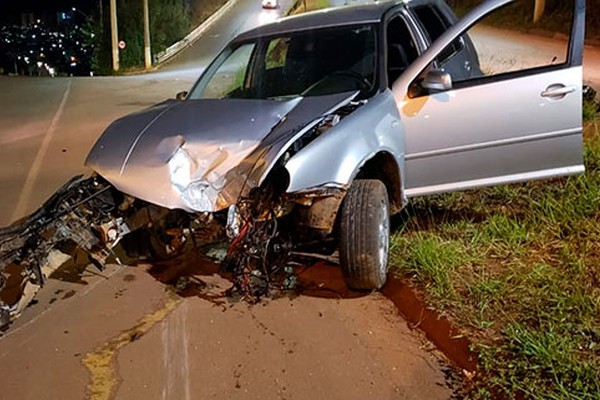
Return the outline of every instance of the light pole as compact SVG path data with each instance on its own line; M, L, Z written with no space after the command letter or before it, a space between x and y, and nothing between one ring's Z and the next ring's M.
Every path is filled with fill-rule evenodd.
M103 14L103 2L102 0L98 0L99 18L100 29L99 30L100 36L103 37Z
M534 11L533 21L534 23L538 22L541 18L544 12L545 6L545 0L535 0Z
M145 69L148 70L152 67L151 53L150 36L149 19L149 15L148 0L143 0L143 8L144 30L144 35L145 65Z
M118 37L117 14L117 7L116 0L110 0L110 9L111 31L111 39L112 51L113 71L119 71L119 58Z

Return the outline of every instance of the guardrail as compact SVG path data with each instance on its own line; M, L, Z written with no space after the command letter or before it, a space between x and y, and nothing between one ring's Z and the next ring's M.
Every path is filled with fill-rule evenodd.
M220 9L208 18L181 40L173 44L163 51L155 55L155 64L160 64L165 62L173 57L186 48L191 45L215 22L224 14L231 9L238 0L228 0Z

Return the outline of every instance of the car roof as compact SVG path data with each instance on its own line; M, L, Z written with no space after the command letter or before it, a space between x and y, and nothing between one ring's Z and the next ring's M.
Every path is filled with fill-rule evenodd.
M377 23L381 21L388 10L397 6L404 5L419 5L424 4L437 3L439 0L392 0L358 5L329 8L288 17L283 18L277 21L248 31L238 36L235 40L237 42L264 36L269 36L283 33L337 26L370 23Z

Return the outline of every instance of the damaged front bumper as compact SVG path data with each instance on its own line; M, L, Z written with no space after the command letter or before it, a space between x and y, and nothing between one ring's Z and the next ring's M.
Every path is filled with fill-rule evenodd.
M90 262L100 268L104 259L110 254L110 249L130 230L116 214L116 193L109 184L97 177L85 179L79 176L72 179L62 187L35 212L21 221L0 230L0 264L1 284L6 281L4 272L8 265L19 265L23 277L22 296L16 304L6 304L0 300L0 328L18 315L31 299L39 287L43 286L47 278L54 269L52 254L65 242L73 242L89 255Z
M269 185L254 189L251 194L219 213L186 213L180 210L171 210L144 202L124 194L98 175L89 178L75 177L62 187L36 212L19 222L0 230L0 294L4 281L4 272L8 265L18 266L23 277L22 294L17 302L10 304L0 301L0 328L5 327L20 314L49 276L66 258L60 251L66 242L74 244L88 255L89 262L101 271L108 259L120 263L114 248L133 232L148 231L158 238L163 250L180 248L188 236L199 249L208 250L206 243L225 243L227 253L219 257L224 270L232 274L233 289L253 302L274 288L289 289L294 286L293 273L287 263L291 252L304 243L330 235L335 228L336 214L348 188L341 186L331 185L290 194L278 193ZM137 252L138 257L160 257L166 255L155 248L149 252Z

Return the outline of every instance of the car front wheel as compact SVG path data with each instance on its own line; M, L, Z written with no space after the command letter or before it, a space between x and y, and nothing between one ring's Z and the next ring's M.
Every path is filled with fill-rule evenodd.
M341 206L339 248L341 268L347 285L352 289L365 290L380 289L386 282L389 241L389 208L387 191L385 186L380 180L356 180L352 184Z

